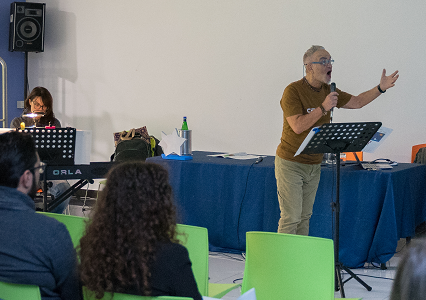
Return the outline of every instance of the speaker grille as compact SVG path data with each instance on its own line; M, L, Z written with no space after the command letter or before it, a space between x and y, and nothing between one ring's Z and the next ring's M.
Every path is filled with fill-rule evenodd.
M44 36L45 14L45 3L15 2L11 3L9 39L9 51L34 52L44 52Z

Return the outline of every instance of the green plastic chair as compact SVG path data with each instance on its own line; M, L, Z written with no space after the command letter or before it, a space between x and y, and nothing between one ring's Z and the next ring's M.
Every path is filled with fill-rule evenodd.
M238 287L242 284L227 284L209 283L209 267L208 269L209 259L208 232L207 228L189 225L177 224L177 229L178 235L177 237L187 249L192 263L192 268L196 282L197 282L198 289L201 295L216 298L221 298L229 292Z
M68 230L70 234L74 248L76 248L79 244L80 240L84 233L85 229L85 223L88 219L84 217L69 215L60 214L44 212L37 212L39 213L55 219L64 224Z
M334 299L335 269L333 240L321 238L297 235L266 232L246 232L246 260L242 286L242 294L254 287L256 291L257 300L282 300L289 299L293 300Z
M12 283L0 282L0 299L9 300L41 300L41 297L39 287L34 285L16 284Z
M208 271L209 271L208 266L209 263L208 258L208 236L206 228L181 224L177 224L176 229L178 233L177 237L181 243L183 245L187 248L192 265L192 268L195 279L196 280L198 289L201 295L208 296L208 280L209 276Z

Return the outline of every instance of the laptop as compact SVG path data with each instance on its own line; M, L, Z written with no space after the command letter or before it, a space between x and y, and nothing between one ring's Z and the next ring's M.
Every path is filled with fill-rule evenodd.
M363 169L368 170L376 170L387 169L391 169L394 167L391 165L397 165L397 163L392 161L388 159L377 159L371 162L368 162L360 161L356 153L353 153L357 161L357 163L356 164L361 166Z

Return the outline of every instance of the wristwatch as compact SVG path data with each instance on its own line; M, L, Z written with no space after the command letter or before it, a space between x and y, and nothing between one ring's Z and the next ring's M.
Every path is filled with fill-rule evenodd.
M327 115L327 112L321 103L320 108L324 117L325 116Z

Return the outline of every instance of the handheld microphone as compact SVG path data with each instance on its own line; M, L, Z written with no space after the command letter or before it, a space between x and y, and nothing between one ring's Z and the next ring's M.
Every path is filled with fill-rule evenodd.
M336 90L336 85L333 81L330 85L330 92L335 92ZM331 108L330 113L330 123L332 123L333 116L333 112L334 108L335 107Z

